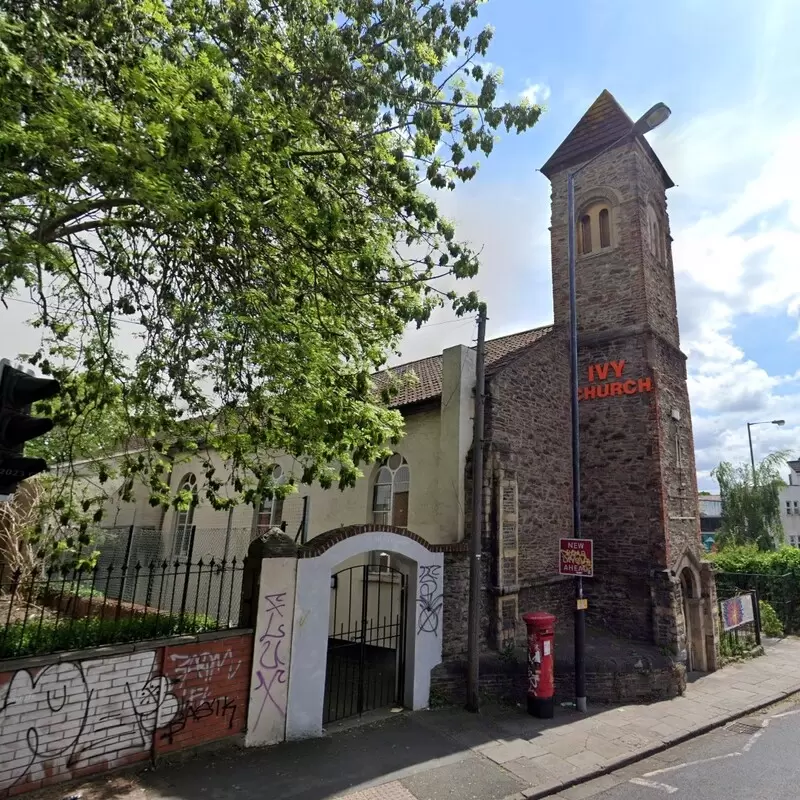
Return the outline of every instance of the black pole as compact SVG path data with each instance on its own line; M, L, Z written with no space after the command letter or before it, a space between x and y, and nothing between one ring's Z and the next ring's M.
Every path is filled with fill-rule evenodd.
M470 574L468 622L468 663L467 710L474 712L479 711L479 661L481 562L483 502L483 446L484 424L485 362L485 335L486 313L485 305L479 306L477 346L473 441L472 488L472 517L470 559Z
M578 397L578 338L576 301L575 206L574 185L575 173L568 173L568 242L570 333L569 339L570 355L571 428L573 516L573 538L581 538L580 472L579 404ZM574 652L576 707L578 711L586 712L585 665L585 604L582 577L576 575L575 584Z
M182 595L179 624L180 632L182 632L184 616L186 609L188 592L195 541L196 526L192 524L190 532L190 539L186 567L186 573ZM199 574L198 579L199 582Z

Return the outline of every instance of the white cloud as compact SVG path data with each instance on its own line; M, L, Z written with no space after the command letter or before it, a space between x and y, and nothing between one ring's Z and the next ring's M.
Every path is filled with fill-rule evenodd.
M544 84L537 83L533 84L528 83L527 87L520 93L520 98L529 102L535 105L545 103L551 95L550 87Z
M735 342L743 340L736 327L745 314L800 316L800 160L800 120L786 121L755 113L743 120L733 113L717 112L695 119L656 145L668 168L676 172L682 185L670 194L674 259L683 348L688 357L689 383L696 436L698 478L702 486L710 488L709 470L721 460L748 461L747 421L786 418L786 427L765 426L752 429L756 458L774 450L797 448L800 438L800 394L796 394L800 351L796 341L773 341L772 346L785 357L780 374L772 374L749 357Z

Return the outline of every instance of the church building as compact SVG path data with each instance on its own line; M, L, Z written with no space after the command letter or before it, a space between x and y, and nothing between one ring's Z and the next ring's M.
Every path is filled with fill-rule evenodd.
M703 561L686 359L681 351L666 193L674 184L646 139L633 131L633 121L609 92L604 90L541 169L551 185L553 324L487 341L483 480L481 645L486 657L526 644L522 613L550 611L563 631L572 627L575 579L558 575L559 539L572 533L567 222L567 175L597 155L576 180L577 288L582 530L594 545L594 577L584 580L589 630L660 653L675 669L708 671L717 666L716 596L710 566ZM354 712L337 694L336 660L357 639L371 650L360 661L358 698L369 697L364 663L376 663L372 676L392 674L384 701L414 708L427 705L432 682L445 684L449 668L466 658L472 456L476 352L467 344L394 369L418 376L392 401L405 417L406 434L388 460L369 469L355 487L342 492L309 485L282 501L266 498L260 510L241 506L229 514L211 509L200 497L189 513L149 508L144 497L110 510L113 524L147 527L162 556L195 555L218 556L244 554L276 525L294 542L262 577L288 598L285 613L295 619L286 643L286 712L269 734L253 734L259 743L319 732L324 724ZM189 458L173 473L173 488L196 486L201 467ZM276 459L276 476L293 472L292 458Z

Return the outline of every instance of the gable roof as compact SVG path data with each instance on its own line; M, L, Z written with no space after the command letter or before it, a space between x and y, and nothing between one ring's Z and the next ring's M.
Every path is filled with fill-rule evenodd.
M401 376L413 371L419 380L414 384L402 388L396 397L391 400L390 407L398 408L436 399L441 396L442 386L442 355L437 355L405 364L374 374L373 379L379 387L387 381L390 375ZM486 362L487 368L499 361L506 356L540 340L552 331L552 325L547 325L486 341Z
M564 140L541 168L541 172L548 178L567 167L586 161L617 141L624 142L634 138L632 131L634 122L608 90L603 90ZM638 134L635 138L639 141L661 174L667 188L671 188L674 184L644 136Z
M800 474L800 460L795 460L793 461L789 461L787 462L790 468L796 473Z

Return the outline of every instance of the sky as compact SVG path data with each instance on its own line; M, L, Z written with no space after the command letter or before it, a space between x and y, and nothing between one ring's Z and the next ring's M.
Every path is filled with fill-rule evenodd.
M453 193L438 193L441 211L456 223L458 236L482 250L482 269L473 283L487 303L489 338L552 322L549 238L549 183L538 170L601 91L608 88L634 120L658 100L671 106L672 118L647 137L677 185L668 192L682 347L688 358L689 382L700 489L715 489L709 473L720 460L748 460L747 422L786 419L783 428L768 424L752 428L756 458L784 448L800 458L800 50L795 39L800 26L800 2L789 0L670 0L664 3L629 0L487 0L479 19L496 30L487 60L504 71L500 100L516 100L524 95L547 107L537 126L520 136L504 134L474 180ZM474 342L475 322L441 311L420 331L410 331L403 340L401 362L440 352L446 347ZM4 351L30 352L39 336L22 325L32 308L13 301L0 315Z
M454 193L439 195L440 206L456 223L458 235L483 251L481 273L473 282L488 306L487 336L492 337L552 322L549 233L549 183L538 170L602 90L610 90L634 120L659 100L671 106L672 118L647 137L677 185L668 192L682 349L687 356L699 487L713 492L716 486L709 473L722 460L749 461L747 423L784 419L785 426L761 425L751 428L756 459L784 448L800 458L800 49L795 38L800 27L800 4L795 0L672 0L656 4L627 0L489 0L481 11L481 20L496 30L486 59L503 70L503 99L517 99L524 94L547 107L535 128L520 136L504 134L474 180ZM475 341L473 320L450 321L453 315L442 310L427 328L405 335L400 362L431 354L451 345Z

